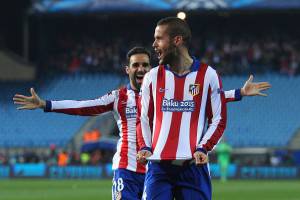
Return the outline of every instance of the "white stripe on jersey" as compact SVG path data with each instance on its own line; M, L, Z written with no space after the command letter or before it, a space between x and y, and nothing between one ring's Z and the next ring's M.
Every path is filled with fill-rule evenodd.
M230 91L226 91L224 92L226 100L227 99L234 99L235 98L235 94L236 90L228 90Z
M162 151L165 144L167 140L170 128L172 116L172 112L163 112L162 115L162 123L159 135L157 142L156 147L154 150L153 155L161 155L161 151ZM170 89L173 88L174 88L174 76L171 72L167 71L166 70L165 88L159 88L159 90L162 89L165 91L165 95L164 98L167 99L174 99L174 90ZM160 133L164 130L164 134ZM155 91L154 88L153 91Z
M190 146L190 142L189 144L190 138L190 134L186 134L186 130L189 130L190 128L190 124L185 122L191 120L191 113L193 112L183 112L182 118L181 122L179 138L178 145L179 148L177 150L176 155L178 155L178 157L187 158L191 155L182 155L182 152L186 152L180 147L182 147L186 148L186 151L189 152L191 151ZM189 79L186 79L184 89L184 100L193 100L193 96L189 95L189 85L195 83L197 73L192 73Z
M220 87L217 74L216 74L215 70L210 67L207 70L205 77L205 81L204 82L206 90L210 87L212 88L211 95L211 105L215 105L217 106L212 106L212 112L215 113L212 122L209 127L209 128L205 133L200 143L197 147L199 148L203 148L203 145L211 138L217 127L221 119L221 104ZM200 120L198 125L199 129L197 130L203 130L203 126L205 123L205 121L202 122L202 124ZM203 93L203 94L207 97L207 93ZM210 82L210 85L206 84ZM201 135L200 131L198 134ZM213 80L218 80L216 81L211 81ZM214 85L211 84L216 84ZM196 140L199 141L201 140Z
M140 120L143 123L140 123L142 133L151 133L151 129L150 127L148 115L149 107L142 107L141 110L141 115ZM146 73L143 80L143 85L147 87L144 87L144 89L148 91L147 92L145 92L150 94L150 88L149 73ZM141 104L149 105L150 103L150 95L143 95L145 96L141 96L140 99ZM150 147L151 147L151 142L150 144L151 139L151 135L143 135L143 139L145 137L150 137L146 140L145 141L147 146ZM152 84L156 84L156 80L154 80ZM152 90L154 92L152 92L154 95L155 91ZM155 112L154 114L154 120L155 118ZM149 86L148 84L149 82ZM154 128L154 125L153 126Z
M205 133L205 129L206 115L206 110L204 109L200 109L198 124L197 129L197 137L196 141L199 141ZM210 76L205 75L204 80L203 92L201 104L201 108L205 108L207 103L207 98L208 94L209 84L206 84L210 82L209 77ZM197 142L198 145L199 142Z

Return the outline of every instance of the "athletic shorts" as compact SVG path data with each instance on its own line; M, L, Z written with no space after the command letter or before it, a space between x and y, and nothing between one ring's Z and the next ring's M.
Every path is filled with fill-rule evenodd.
M139 173L127 170L128 169L116 169L114 172L113 182L112 191L112 199L115 200L120 200L118 199L127 200L140 200L142 196L143 192L144 182L145 176L143 173Z
M154 161L148 163L148 170L146 174L145 180L145 184L144 193L142 199L145 200L173 200L174 198L177 200L211 200L212 195L211 182L210 176L207 164L199 166L197 166L193 163L184 165L175 165L168 161L152 162Z

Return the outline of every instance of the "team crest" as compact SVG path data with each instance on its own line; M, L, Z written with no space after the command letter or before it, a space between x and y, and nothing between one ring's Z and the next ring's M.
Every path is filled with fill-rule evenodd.
M199 94L200 90L200 84L190 84L189 87L189 93L193 96L195 96Z

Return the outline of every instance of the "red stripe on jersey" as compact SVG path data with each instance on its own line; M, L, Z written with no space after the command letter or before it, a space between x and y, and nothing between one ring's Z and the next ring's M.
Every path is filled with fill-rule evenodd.
M143 165L136 161L137 165L136 170L136 172L143 173L145 173L146 170L145 165ZM135 99L136 105L138 104L140 99L139 98L139 94L137 93L135 93ZM137 133L136 135L136 154L139 150L139 147L137 139Z
M165 93L165 71L163 66L161 65L160 65L158 70L157 77L156 94L156 106L155 104L156 110L156 119L155 123L153 139L152 148L154 150L156 146L159 135L161 129L162 117L163 117L161 109L162 103Z
M237 101L236 100L236 98L225 98L226 103L229 102Z
M199 94L193 97L193 100L195 104L195 108L196 108L194 112L193 111L191 115L190 126L190 147L192 154L194 153L196 149L197 143L196 138L197 140L197 132L199 116L201 105L203 90L204 79L205 75L208 65L202 63L197 73L195 81L195 84L200 84L200 90Z
M173 112L172 114L171 125L166 143L161 153L161 158L172 159L170 160L176 159L176 154L178 146L179 135L181 122L182 114L184 112ZM175 81L174 79L175 84L174 89L174 100L178 101L182 101L183 100L184 90L184 86L186 78L184 77L179 78L175 76L174 77Z
M225 95L222 91L220 94L221 102L221 118L216 129L209 140L203 146L203 147L206 151L210 151L217 143L221 137L226 127L226 119L227 121L226 114L227 110L226 108L226 104ZM222 89L222 84L221 80L218 75L220 90Z
M206 116L208 120L208 125L212 123L212 116L213 118L211 103L211 88L209 85L207 96L206 112Z
M142 148L146 146L145 142L142 135L142 130L140 118L141 116L141 99L142 97L140 96L137 103L137 112L136 127L137 131L136 132L137 139L138 151Z
M148 112L149 124L151 132L152 134L153 129L153 125L154 109L153 93L152 90L152 82L149 86L149 91L150 89L149 96L150 94L149 98L150 97L149 101Z
M126 108L128 96L127 95L127 88L123 88L119 90L119 98L117 108L121 119L122 129L122 135L123 133L122 140L121 149L120 153L120 157L119 168L127 168L128 164L128 130L126 114Z
M113 110L113 108L114 102L111 103L107 105L102 105L87 107L76 108L58 109L53 109L52 112L63 113L73 115L90 116L99 114L107 112Z

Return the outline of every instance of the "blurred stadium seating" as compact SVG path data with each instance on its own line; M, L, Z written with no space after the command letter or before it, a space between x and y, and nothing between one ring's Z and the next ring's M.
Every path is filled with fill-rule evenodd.
M55 144L59 147L63 147L81 127L88 117L68 116L60 114L44 113L40 110L34 111L25 111L21 112L16 110L16 106L13 105L12 98L15 93L27 94L29 93L29 89L35 83L2 83L0 86L2 93L1 103L4 110L0 116L1 125L0 130L0 147L49 147L50 144ZM39 95L43 98L56 100L63 99L74 99L79 100L85 98L92 99L100 96L119 86L121 79L119 76L113 75L98 75L89 74L81 76L61 76L61 77L46 81L46 83L36 88Z
M300 91L300 76L292 78L275 74L267 74L255 77L255 81L269 81L275 89L270 90L268 98L244 98L241 102L228 104L228 126L226 130L226 136L231 144L235 147L285 147L296 131L300 123L300 107L296 106L300 99L300 94L295 91ZM0 134L0 146L9 147L25 146L28 147L47 147L52 143L58 146L64 146L74 135L88 118L75 116L68 116L61 114L46 114L41 111L25 111L21 112L16 110L16 106L12 104L12 97L15 92L28 93L28 89L32 86L32 83L15 83L13 84L1 84L0 87L3 92L1 102L4 106L5 112L0 115L0 120L2 124ZM41 97L48 99L91 99L100 96L124 83L124 78L117 75L83 74L81 75L66 75L48 81L37 89ZM225 76L223 79L224 88L228 89L240 87L247 77L243 76Z
M271 83L273 88L269 92L269 97L265 98L244 98L240 103L231 103L228 106L228 124L225 135L230 143L235 147L285 147L296 132L299 127L300 121L300 108L298 105L300 101L300 96L298 91L300 91L300 77L291 78L274 74L258 76L254 79L257 81L268 81ZM247 77L238 77L232 76L223 78L223 84L225 88L232 88L237 86L243 82Z

